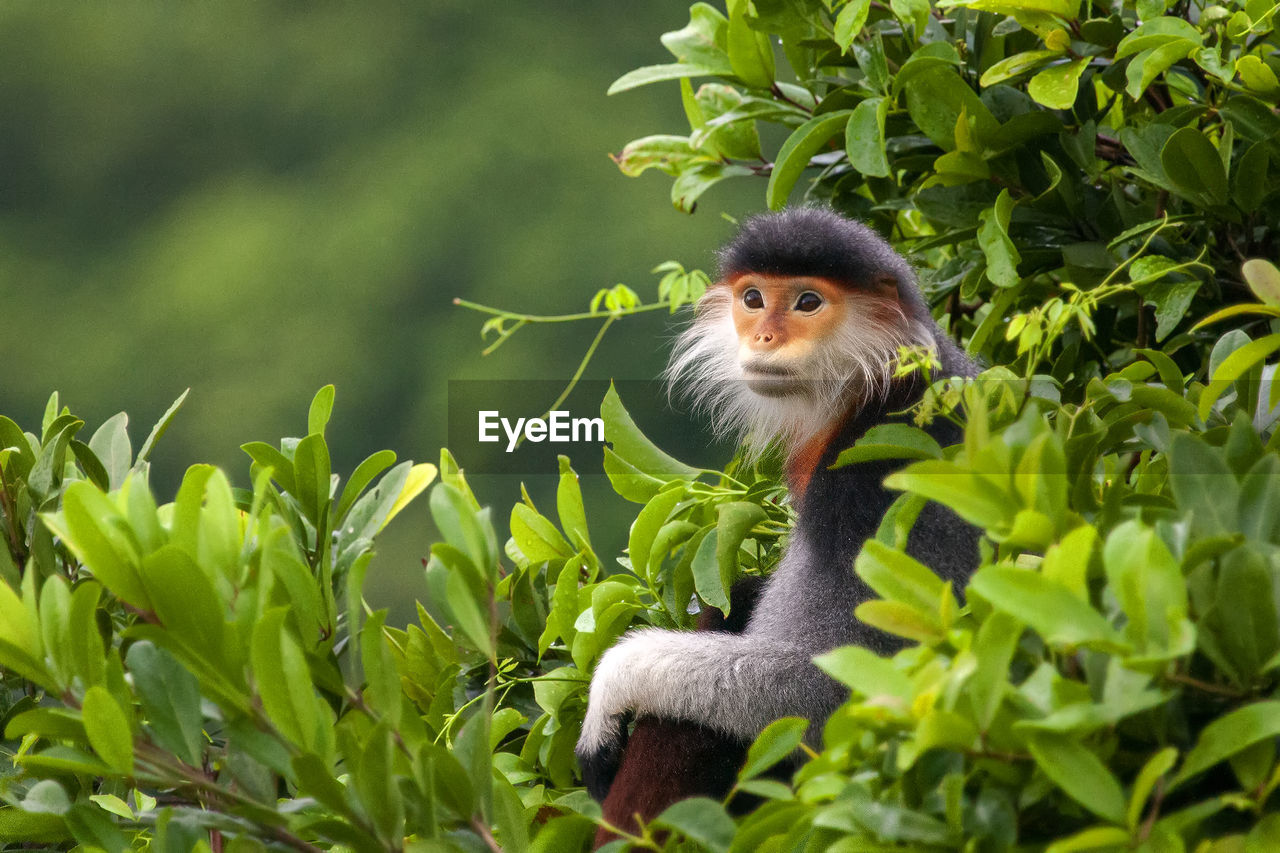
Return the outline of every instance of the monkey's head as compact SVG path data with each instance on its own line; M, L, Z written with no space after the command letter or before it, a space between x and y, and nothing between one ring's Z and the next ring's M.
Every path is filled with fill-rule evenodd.
M757 450L777 440L789 446L807 440L853 407L887 390L900 345L933 345L933 323L908 263L871 229L824 208L799 208L752 217L719 255L719 277L697 306L693 324L680 336L667 372L668 379L711 413L718 432L740 434Z

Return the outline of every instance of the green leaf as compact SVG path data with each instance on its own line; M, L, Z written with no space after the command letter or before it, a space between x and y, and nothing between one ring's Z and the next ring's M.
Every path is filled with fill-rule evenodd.
M695 589L702 600L726 613L729 609L728 584L724 581L716 557L718 546L718 531L713 527L707 526L692 537L686 547L686 555L691 551L693 555L690 563Z
M1098 612L1075 596L1068 587L1027 570L996 566L988 566L978 571L971 579L969 587L998 609L1028 624L1051 645L1068 647L1085 645L1107 650L1120 650L1125 648L1121 638Z
M987 277L999 287L1014 287L1021 279L1016 269L1022 258L1007 233L1014 202L1007 189L1002 189L993 207L980 214L981 226L978 233L978 241L987 260Z
M773 50L767 33L756 31L750 28L748 21L749 0L727 0L728 17L727 52L734 74L749 86L767 89L773 82L775 72Z
M1099 851L1120 851L1128 846L1130 839L1130 832L1116 827L1092 827L1054 842L1045 849L1045 853L1099 853ZM1146 852L1146 847L1141 848ZM1156 853L1153 849L1150 853Z
M46 779L38 782L29 789L21 804L21 808L28 813L62 815L70 808L71 803L64 788L58 782L51 779Z
M108 476L109 490L119 489L132 466L132 448L127 432L128 417L126 413L120 412L103 422L90 439L88 445L96 457L102 464Z
M640 431L622 403L612 383L601 405L601 415L605 425L605 438L612 446L613 453L630 467L659 481L678 479L692 479L697 475L698 469L685 465L662 451Z
M139 641L130 646L126 658L130 672L147 721L153 732L156 743L192 767L201 767L204 743L199 685L195 677L167 652L146 641Z
M1204 727L1196 744L1188 753L1171 787L1177 787L1192 777L1239 752L1263 740L1280 736L1280 701L1261 701L1238 708L1214 720Z
M855 608L854 615L856 619L890 634L928 645L936 644L943 641L946 637L938 618L933 614L897 601L874 600L861 603Z
M316 748L322 741L321 732L331 732L330 721L319 714L319 701L314 694L310 672L301 648L285 628L284 621L288 613L287 608L274 608L265 612L253 628L250 656L256 690L267 716L278 731L295 745L316 752L324 758L325 750Z
M647 503L639 513L631 527L628 543L628 553L633 571L642 578L649 578L650 553L658 532L666 522L672 511L684 496L686 490L681 487L673 487L662 491Z
M342 491L338 505L334 514L335 526L340 525L350 508L373 480L381 473L395 463L397 456L392 450L382 450L372 454L361 462L353 472ZM292 478L292 465L289 469L290 481ZM292 491L291 486L285 486L287 491Z
M741 545L756 525L766 520L767 514L758 504L741 501L732 501L717 506L716 547L715 553L720 585L726 594L739 575L739 553ZM727 599L723 611L728 615L728 604Z
M694 77L719 76L733 76L733 69L726 55L724 63L710 64L676 63L648 66L633 70L621 76L610 85L606 94L612 95L657 82Z
M810 723L807 719L795 717L786 717L770 723L757 737L750 747L744 764L738 775L739 783L754 778L795 752L802 741Z
M767 204L771 210L780 210L785 206L793 188L810 161L849 121L853 111L841 110L811 118L793 132L784 143L775 160L766 192Z
M73 674L77 676L86 687L102 683L105 677L105 658L102 638L97 621L97 610L101 594L101 587L95 582L83 581L78 583L72 593L70 609L67 620L69 637L67 652Z
M32 495L42 502L53 495L57 486L62 480L67 448L73 438L83 426L84 422L69 415L61 415L50 424L50 430L39 455L28 476L28 489Z
M326 426L330 420L335 396L335 387L330 384L321 388L315 395L310 405L308 417L308 435L317 434L323 435Z
M936 614L941 606L943 598L949 595L949 586L930 569L913 558L876 540L867 540L857 556L854 566L855 571L882 598L907 604L927 614Z
M975 720L982 732L986 732L991 726L1009 685L1009 667L1019 639L1022 633L1022 624L1014 616L997 611L986 618L979 629L973 648L973 653L976 659L976 669L967 682L966 689L973 707Z
M956 129L962 118L972 125L979 142L994 137L999 126L990 110L970 86L956 71L959 59L953 46L944 42L923 44L904 64L894 80L894 91L905 90L907 111L920 130L945 152L957 149Z
M1176 63L1186 58L1198 49L1198 43L1180 39L1166 41L1158 46L1140 52L1130 60L1126 68L1126 93L1135 100L1139 100L1158 76L1165 72Z
M65 817L67 824L73 835L86 849L106 851L104 853L126 853L132 846L113 820L97 807L89 803L82 802L73 807Z
M116 773L127 776L132 774L134 749L129 719L108 690L96 684L86 690L82 705L83 721L90 744L98 755Z
M1188 605L1186 585L1178 562L1153 530L1136 521L1120 524L1108 535L1104 548L1104 559L1110 590L1117 597L1128 619L1124 634L1142 656L1163 658L1190 653L1194 647L1194 630L1188 620Z
M836 44L844 51L848 51L865 24L870 10L870 0L850 0L841 9L835 20L833 38Z
M511 534L517 546L527 559L534 563L565 558L573 553L573 549L552 523L527 504L519 503L513 506L509 523Z
M201 650L210 662L220 662L223 658L225 606L212 581L188 553L175 545L167 545L147 557L143 563L142 571L155 614L172 635L180 639L192 650Z
M1203 35L1195 26L1185 20L1175 17L1159 17L1143 23L1121 41L1116 50L1116 58L1120 59L1176 41L1185 41L1198 46L1203 43Z
M1126 815L1125 800L1120 784L1096 754L1068 736L1044 731L1027 732L1028 747L1040 770L1072 798L1098 816L1115 824L1124 824Z
M936 440L922 429L905 424L881 424L871 428L849 448L842 450L831 467L836 468L850 464L881 459L941 459L942 451Z
M1078 92L1080 78L1090 61L1090 57L1082 57L1073 61L1047 68L1041 71L1030 80L1027 91L1034 100L1051 109L1067 110L1074 106Z
M31 658L38 660L45 656L41 638L39 621L35 617L34 611L28 610L19 594L4 582L0 580L0 641L4 641Z
M847 156L852 167L864 176L886 177L891 173L886 153L885 126L889 108L888 99L873 96L859 103L849 118L845 133ZM854 0L840 13L860 4L864 10L869 8L869 0Z
M880 701L886 698L902 709L907 709L914 698L915 691L910 678L890 661L880 657L870 650L854 646L845 646L815 657L814 662L819 668L867 699Z
M1144 299L1154 306L1157 324L1156 331L1156 341L1162 341L1167 338L1187 315L1187 311L1193 298L1199 290L1203 282L1198 279L1187 281L1163 282L1145 289Z
M136 545L127 534L128 527L111 501L89 483L79 480L68 485L63 496L62 518L65 522L65 529L61 529L56 517L45 516L45 521L63 540L81 562L109 589L123 600L143 610L153 609L139 570Z
M1240 529L1247 537L1280 545L1280 458L1273 454L1269 454L1258 460L1240 481L1239 516Z
M1260 56L1249 54L1240 57L1236 65L1236 71L1245 87L1264 96L1274 97L1280 85L1280 77Z
M1062 52L1057 50L1033 50L1019 53L1001 60L989 67L982 75L980 79L980 85L986 88L1041 66L1050 61L1062 57Z
M135 460L134 467L138 467L144 462L148 460L156 442L160 439L167 430L190 392L189 387L175 400L156 423L141 447Z
M1215 204L1225 204L1228 197L1227 175L1217 149L1205 135L1195 128L1185 127L1176 131L1171 135L1161 151L1161 162L1167 176L1184 192L1203 197Z
M433 521L448 543L465 554L480 573L479 578L492 585L496 580L498 554L495 533L489 520L488 509L474 510L463 493L447 483L441 482L431 492L429 503Z
M885 485L891 488L908 491L921 495L949 507L967 521L985 528L996 528L1004 524L1016 514L1016 508L1005 494L993 488L991 483L952 462L940 459L919 461L885 478Z
M0 837L11 843L59 843L69 838L70 834L61 815L41 813L30 813L10 806L0 808Z
M1241 269L1243 277L1256 297L1267 306L1280 307L1280 270L1268 260L1257 258L1245 261L1242 265Z
M1197 437L1186 433L1178 433L1173 438L1169 452L1169 482L1180 509L1192 513L1192 531L1197 538L1233 533L1238 529L1237 510L1239 499L1239 485L1219 451Z
M694 797L675 803L654 819L654 824L675 830L713 853L727 853L735 831L735 824L721 803L704 797Z
M297 488L295 483L293 462L279 450L273 446L263 442L250 442L240 446L242 450L261 466L272 469L272 477L281 487L285 491L291 494L296 494Z
M755 173L748 167L739 165L719 163L701 163L682 170L672 184L671 195L673 205L682 212L692 213L700 196L713 185L730 178L751 176Z
M557 511L561 526L576 548L581 549L591 547L586 516L578 476L571 466L568 457L559 455L559 480L557 490Z
M1131 795L1126 812L1126 826L1132 831L1138 827L1146 803L1158 780L1172 768L1177 759L1178 753L1176 748L1168 747L1154 754L1145 764L1134 781Z
M313 525L319 526L324 509L330 498L331 482L331 468L328 447L322 434L311 434L299 441L294 452L294 471L296 491L294 495L298 500L305 516Z

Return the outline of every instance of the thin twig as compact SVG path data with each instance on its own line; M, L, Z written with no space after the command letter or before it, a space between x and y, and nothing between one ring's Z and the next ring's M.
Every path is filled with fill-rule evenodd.
M608 317L617 318L662 309L669 309L671 304L668 300L609 311L592 311L558 315L540 315L515 312L475 303L455 297L452 304L472 310L497 316L503 316L527 323L555 323Z

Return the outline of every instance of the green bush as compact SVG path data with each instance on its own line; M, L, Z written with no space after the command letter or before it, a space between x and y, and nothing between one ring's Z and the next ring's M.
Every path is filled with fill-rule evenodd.
M902 458L889 484L903 493L854 567L881 598L860 606L857 617L914 642L890 660L850 647L819 659L853 694L826 726L824 748L784 783L761 775L799 746L804 723L783 719L761 734L734 789L766 800L741 819L709 799L677 804L627 845L698 850L1257 851L1280 849L1275 791L1280 785L1280 442L1271 356L1280 346L1280 274L1276 269L1280 65L1270 3L1109 7L1062 2L730 0L726 14L699 2L687 27L662 39L677 61L626 74L613 89L678 78L691 133L638 139L616 158L628 174L656 167L674 176L674 199L685 208L726 177L765 177L771 207L803 193L873 222L918 264L941 321L992 367L975 381L935 383L918 416L965 418L964 444L943 449L902 425L870 432L843 459ZM733 580L772 568L792 518L774 468L734 462L725 472L696 470L663 453L638 430L615 392L604 399L605 470L618 493L639 506L624 556L597 553L574 469L562 458L554 514L523 498L505 520L507 543L446 451L438 469L375 453L342 482L332 473L324 435L334 392L321 389L303 438L247 445L253 490L238 490L208 465L190 468L172 503L156 506L145 463L172 410L135 456L121 415L79 442L82 423L52 400L38 436L0 417L0 726L0 847L105 850L578 850L587 847L601 812L579 787L573 755L592 663L630 625L687 626L690 599L725 608ZM439 473L428 504L443 539L432 546L417 624L393 630L359 598L374 535ZM985 531L982 565L965 591L951 589L900 549L921 503L939 500ZM631 313L689 303L708 279L669 263L652 304L622 286L598 295L585 314L607 328ZM539 317L487 308L495 347Z

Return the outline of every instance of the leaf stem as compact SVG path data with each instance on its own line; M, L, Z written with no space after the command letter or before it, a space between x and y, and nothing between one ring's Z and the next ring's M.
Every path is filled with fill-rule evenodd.
M514 319L522 324L533 323L557 323L602 318L616 319L627 316L671 307L671 300L663 300L653 303L639 305L629 308L621 308L614 311L592 311L558 315L543 315L514 312L472 302L459 298L453 298L453 304L474 311Z

